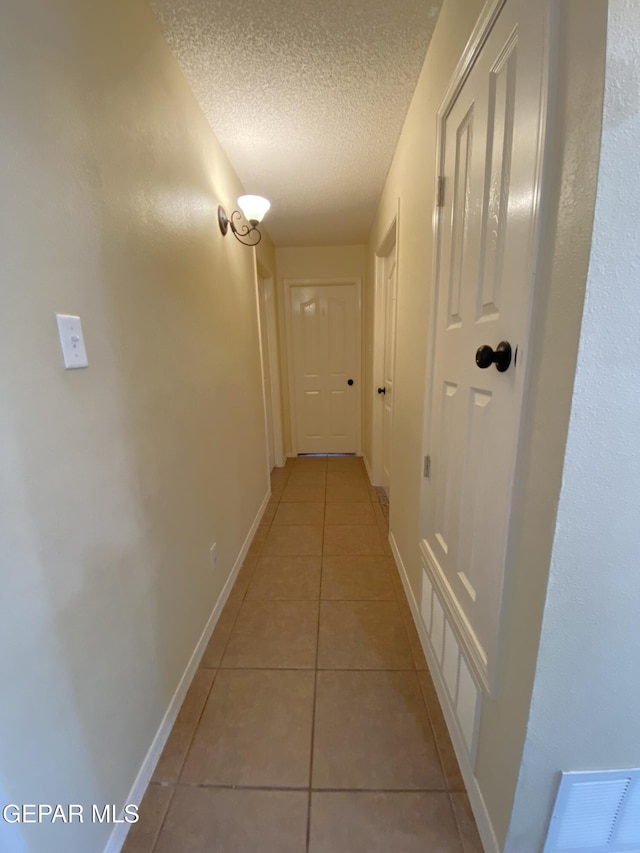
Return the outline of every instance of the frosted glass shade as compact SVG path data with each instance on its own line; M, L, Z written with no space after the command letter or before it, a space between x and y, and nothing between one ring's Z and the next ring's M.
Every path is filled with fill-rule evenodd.
M264 217L271 206L269 201L262 197L255 195L244 195L238 198L238 205L243 214L248 221L254 223L259 223Z

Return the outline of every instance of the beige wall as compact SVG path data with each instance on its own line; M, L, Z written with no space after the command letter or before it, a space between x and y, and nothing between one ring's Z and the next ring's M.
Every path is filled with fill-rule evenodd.
M0 30L2 227L0 234L1 367L0 448L2 475L0 521L2 591L0 633L2 668L0 796L13 803L123 803L267 490L253 252L218 232L215 209L220 200L230 209L242 187L225 159L144 0L12 0L4 5ZM25 826L0 843L3 850L19 850L22 831L32 853L96 853L103 850L110 827L86 823L79 828ZM82 317L90 365L87 370L63 370L54 312L77 313ZM274 269L273 252L267 239L261 246L263 264ZM209 565L209 545L218 540L218 571Z
M289 378L289 368L285 314L285 281L292 279L309 279L319 281L329 281L333 279L359 279L364 283L366 246L362 245L345 246L285 247L275 249L277 266L279 334L280 338L281 372L285 454L292 454Z
M475 769L478 789L501 850L507 839L529 713L554 531L572 392L593 219L602 101L602 65L606 4L590 0L588 15L583 4L569 0L559 6L552 30L561 47L554 73L548 170L547 199L542 218L544 263L538 279L538 301L531 338L530 384L525 411L525 423L515 499L496 699L483 701ZM398 146L371 233L367 252L366 323L368 353L373 327L374 255L399 209L398 316L390 524L415 597L420 601L421 567L419 553L423 439L423 415L432 288L433 245L431 215L434 206L436 113L454 68L484 3L445 0ZM511 849L516 853L534 853L542 829L538 825L533 845L521 847L522 835ZM365 412L365 454L371 451L370 414ZM549 787L540 795L547 804ZM364 384L373 384L370 374Z

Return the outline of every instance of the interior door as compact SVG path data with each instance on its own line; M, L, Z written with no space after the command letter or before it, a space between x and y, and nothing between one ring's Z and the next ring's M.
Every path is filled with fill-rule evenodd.
M269 348L266 281L258 275L258 295L260 330L260 336L263 382L265 401L266 434L269 470L272 470L275 465L275 453L273 411L273 400L271 380L272 369L270 361L271 357Z
M391 457L394 393L397 284L396 244L384 259L384 357L383 361L384 373L382 390L383 406L382 447L382 484L388 497L389 496L391 473Z
M359 370L359 355L360 321L358 292L355 284L294 286L290 287L290 299L293 353L292 363L297 453L355 453L358 449L358 432L360 393Z
M534 279L534 231L539 182L539 151L544 98L544 42L543 15L522 0L508 0L461 87L452 101L441 126L444 186L439 228L439 258L430 433L431 472L423 547L436 580L450 592L462 626L482 665L491 665L496 650L513 477L524 385L524 363ZM511 344L511 360L496 352L499 342Z

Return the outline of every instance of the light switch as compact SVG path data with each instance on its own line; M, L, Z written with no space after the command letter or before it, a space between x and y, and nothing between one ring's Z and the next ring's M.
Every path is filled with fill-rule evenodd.
M80 317L60 314L56 314L61 346L64 359L65 368L70 369L88 367L88 362L81 325Z

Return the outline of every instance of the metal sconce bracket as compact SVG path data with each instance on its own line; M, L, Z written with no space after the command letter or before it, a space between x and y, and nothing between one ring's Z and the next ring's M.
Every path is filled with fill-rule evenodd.
M234 211L229 218L223 207L219 205L218 210L218 221L221 232L224 236L227 234L229 227L238 241L247 246L256 246L260 241L262 237L261 233L257 227L258 222L251 219L249 225L236 226L233 220L236 217L241 218L243 214L238 210ZM245 238L249 238L248 242Z

